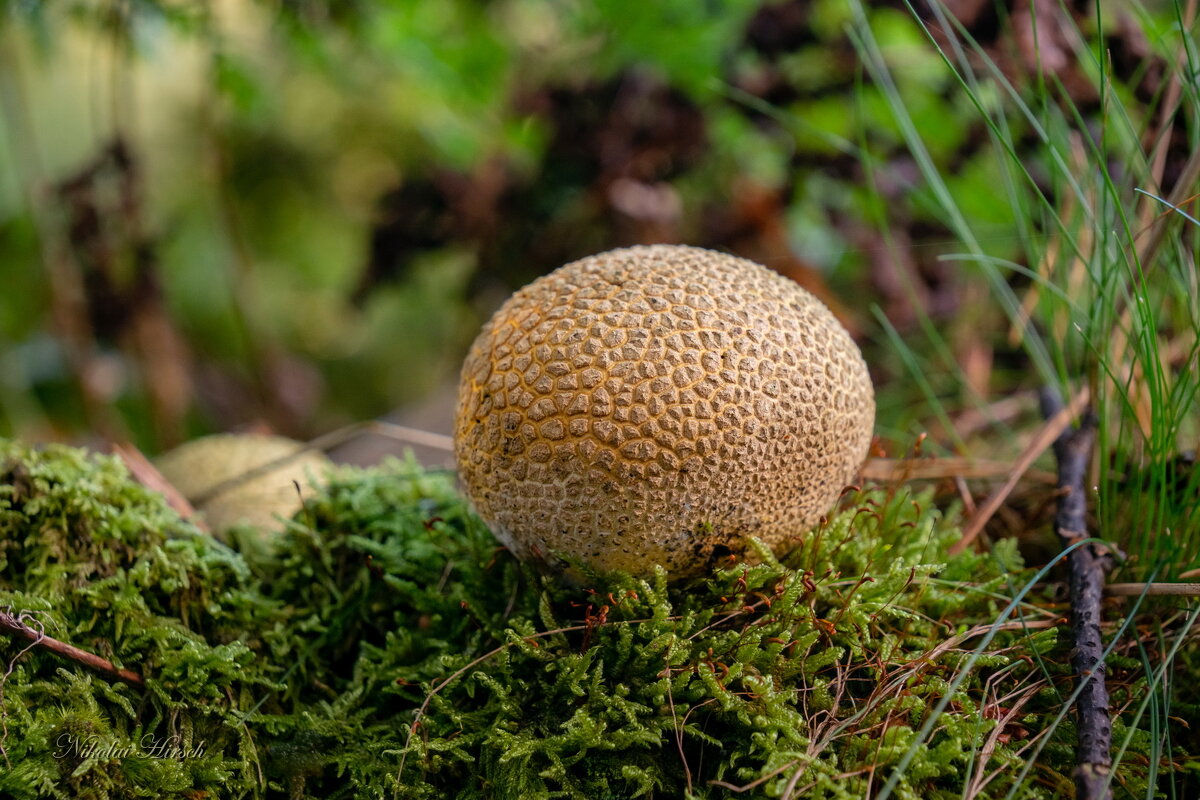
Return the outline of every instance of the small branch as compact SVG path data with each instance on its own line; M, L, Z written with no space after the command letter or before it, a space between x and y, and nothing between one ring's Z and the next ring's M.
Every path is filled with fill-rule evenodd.
M1073 666L1081 685L1076 706L1078 716L1077 765L1075 772L1077 800L1110 800L1109 777L1111 766L1111 720L1103 656L1104 644L1101 634L1101 607L1106 575L1112 565L1111 554L1093 543L1073 549L1068 557L1070 600L1072 611ZM1095 415L1089 406L1085 409L1078 427L1065 429L1053 445L1058 464L1060 495L1055 521L1055 528L1065 548L1088 537L1086 517L1087 509L1086 488L1097 424ZM1061 400L1048 389L1043 395L1043 410L1046 416L1062 413Z
M32 646L38 647L93 670L109 678L117 679L141 688L145 683L141 676L130 670L117 667L113 663L94 654L87 652L48 636L42 631L25 624L19 615L14 615L10 609L0 610L0 632L20 636L30 641Z

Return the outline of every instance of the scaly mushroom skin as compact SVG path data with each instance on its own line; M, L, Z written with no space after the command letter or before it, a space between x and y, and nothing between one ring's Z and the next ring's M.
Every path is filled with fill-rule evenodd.
M454 443L461 477L479 515L518 557L576 560L600 571L621 570L644 575L661 563L674 578L696 574L722 554L741 552L751 535L778 549L800 539L832 506L865 460L874 423L874 395L867 368L854 341L820 301L791 281L751 261L693 247L656 245L615 250L570 263L517 291L482 329L463 364Z

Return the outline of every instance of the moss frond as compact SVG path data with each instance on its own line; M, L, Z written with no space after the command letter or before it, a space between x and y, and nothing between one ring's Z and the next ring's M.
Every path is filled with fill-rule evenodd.
M1070 781L1070 730L1043 728L1061 706L1056 613L1030 604L979 653L973 651L1027 575L1014 548L946 557L958 534L954 515L935 508L930 494L875 490L855 497L781 560L766 552L683 585L668 583L665 574L594 576L593 585L570 586L537 574L512 558L470 512L449 479L398 461L371 470L340 469L267 546L238 553L180 520L156 495L131 483L118 461L63 448L38 450L3 442L0 455L0 603L38 619L48 634L142 674L144 688L122 683L15 639L0 640L12 671L3 684L4 758L0 791L19 797L282 797L521 798L750 797L861 798L876 790L905 762L895 797L958 798L971 785L980 797L1049 797ZM1153 778L1149 759L1126 758L1119 766L1122 785L1146 787ZM1027 744L1035 736L1049 737L1036 771L1020 785ZM1181 752L1161 752L1153 731L1130 737L1130 751L1178 759ZM947 691L953 696L927 736L921 728ZM146 752L147 744L168 739L180 749L171 757Z

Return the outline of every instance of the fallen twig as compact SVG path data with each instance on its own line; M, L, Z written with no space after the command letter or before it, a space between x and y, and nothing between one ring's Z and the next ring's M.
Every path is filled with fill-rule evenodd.
M1 609L0 614L0 633L6 633L24 637L31 642L30 647L38 647L79 664L110 678L114 678L139 687L144 685L142 677L133 671L115 666L112 662L46 635L43 631L24 623L20 614L14 614L11 609Z
M1085 544L1071 550L1068 559L1073 648L1073 667L1081 684L1076 708L1078 716L1077 763L1075 774L1077 800L1110 800L1109 775L1111 767L1111 720L1103 657L1104 645L1100 630L1102 600L1106 575L1112 565L1112 556L1101 545ZM1060 494L1054 527L1063 545L1068 547L1088 537L1086 519L1087 505L1086 488L1097 422L1090 406L1084 410L1078 427L1065 429L1053 445L1058 464ZM1043 412L1048 417L1063 413L1061 401L1051 390L1045 390L1042 400Z
M142 485L163 495L169 505L182 517L189 520L198 528L207 531L208 527L192 505L180 491L164 477L154 465L133 444L123 443L113 443L110 448L124 462L132 477Z

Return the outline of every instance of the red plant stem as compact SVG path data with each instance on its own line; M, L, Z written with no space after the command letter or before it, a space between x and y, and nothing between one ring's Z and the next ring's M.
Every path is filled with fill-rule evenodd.
M36 629L22 623L12 613L0 612L0 632L21 636L33 642L34 645L93 670L107 677L118 679L135 686L141 687L145 684L141 676L130 670L116 667L112 662L48 636Z

